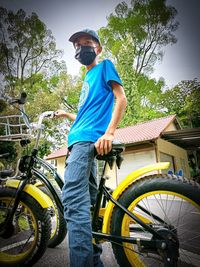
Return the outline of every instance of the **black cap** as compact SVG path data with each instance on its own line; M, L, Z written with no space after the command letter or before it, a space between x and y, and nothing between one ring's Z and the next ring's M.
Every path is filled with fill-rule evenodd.
M98 35L94 30L88 29L84 29L84 30L74 33L69 39L69 41L74 43L78 37L79 38L81 36L86 34L87 35L91 36L93 38L100 44L99 36Z

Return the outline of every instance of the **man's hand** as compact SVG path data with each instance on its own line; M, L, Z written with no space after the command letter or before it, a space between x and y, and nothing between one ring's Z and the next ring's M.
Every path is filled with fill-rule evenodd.
M66 118L72 121L75 121L76 117L76 115L71 113L69 113L63 110L60 109L56 111L55 112L54 114L56 118Z
M60 109L56 111L55 112L54 114L56 118L67 117L67 113L63 110L60 110Z
M106 154L110 152L112 148L112 141L114 140L114 136L113 134L105 133L104 135L99 138L95 144L95 148L96 148L98 154L102 155Z

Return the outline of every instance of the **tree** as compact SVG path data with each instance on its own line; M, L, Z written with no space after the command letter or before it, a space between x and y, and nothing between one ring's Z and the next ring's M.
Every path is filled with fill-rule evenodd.
M57 49L55 40L51 32L35 13L28 15L21 9L15 13L4 8L0 8L0 72L1 70L0 78L4 83L5 89L1 87L1 90L5 90L8 95L15 97L19 96L22 90L27 93L27 101L25 107L31 122L36 121L41 113L48 110L55 110L61 107L62 103L65 103L66 98L75 105L77 101L77 85L78 81L67 73L66 65L63 61L59 61L59 57L62 55L62 51ZM43 140L40 141L41 145L40 154L43 155L48 152L50 146L59 139L59 146L67 140L56 134L56 129L58 129L58 121L51 122L45 122L47 127L44 133ZM9 107L1 115L11 114L18 112ZM54 132L48 129L54 126ZM73 97L74 91L76 95ZM51 134L52 138L48 138Z
M166 106L168 114L169 113L176 113L178 116L181 122L184 127L200 127L200 100L199 102L200 96L200 82L196 79L192 80L186 80L182 81L175 86L174 88L166 90L163 94L160 102L162 106Z
M38 18L37 14L33 13L29 16L21 9L15 13L6 9L1 7L0 12L0 61L1 79L5 82L11 93L13 93L17 86L22 88L26 82L31 87L34 82L35 75L41 72L48 77L50 71L54 66L57 71L59 67L57 60L62 52L56 49L56 43L51 31L47 29L45 24Z
M116 66L122 79L128 101L128 105L125 116L123 120L122 125L130 124L164 115L164 112L158 110L158 104L156 100L161 95L164 84L163 80L156 81L148 77L148 73L153 70L153 66L156 61L162 59L162 48L167 45L175 43L176 39L173 33L178 28L178 23L175 19L177 12L175 8L167 5L165 0L132 0L130 8L126 2L119 3L115 9L115 12L108 17L108 22L107 26L100 29L99 32L104 48L104 55L112 59Z
M133 67L136 75L140 74L143 70L151 68L156 61L157 60L162 58L161 48L166 45L175 43L176 39L173 33L178 28L178 23L175 19L177 12L175 8L171 6L166 6L166 0L132 0L130 9L127 3L123 2L117 5L115 9L115 14L111 14L108 18L108 26L101 28L99 32L104 45L109 52L113 54L114 58L118 61L119 59L118 55L122 45L129 46L129 57L131 57L133 62Z

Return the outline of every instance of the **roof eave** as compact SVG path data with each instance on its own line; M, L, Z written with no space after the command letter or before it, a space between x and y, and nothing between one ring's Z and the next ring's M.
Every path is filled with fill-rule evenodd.
M136 146L142 144L151 144L155 143L155 141L159 138L153 138L155 139L151 139L137 142L125 143L124 142L125 147Z

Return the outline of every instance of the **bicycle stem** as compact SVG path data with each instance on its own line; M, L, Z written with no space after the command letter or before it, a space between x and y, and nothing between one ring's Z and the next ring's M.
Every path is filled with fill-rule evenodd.
M42 128L40 128L36 131L38 131L37 134L36 141L34 146L34 150L35 148L37 150L39 145L39 141L41 136L42 130Z

